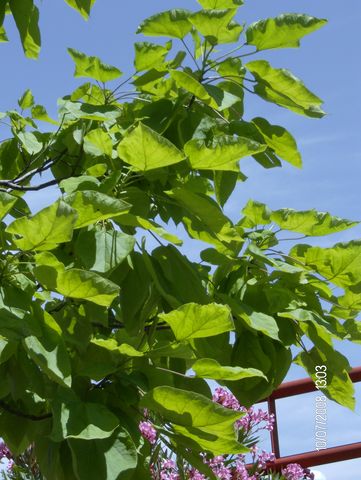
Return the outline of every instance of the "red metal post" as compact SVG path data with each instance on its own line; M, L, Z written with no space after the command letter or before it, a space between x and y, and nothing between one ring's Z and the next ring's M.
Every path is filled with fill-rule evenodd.
M325 464L354 459L361 457L361 442L340 446L317 451L314 451L278 458L273 462L268 465L268 468L275 471L279 471L288 464L293 463L297 463L304 467L311 467Z
M270 397L267 401L269 413L274 415L274 420L273 429L270 433L271 439L271 447L272 451L275 455L276 459L280 457L279 437L278 433L277 416L276 408L276 404L274 399Z
M283 383L272 393L270 397L261 401L267 401L269 413L274 414L275 420L273 432L271 432L271 440L272 450L276 458L275 462L270 463L268 467L273 470L278 471L283 467L291 463L297 463L304 467L309 467L342 461L353 459L361 457L361 442L340 446L293 455L285 457L280 457L280 451L275 400L292 396L316 391L317 389L311 378L304 379ZM354 383L361 381L361 366L353 369L349 372L349 376Z

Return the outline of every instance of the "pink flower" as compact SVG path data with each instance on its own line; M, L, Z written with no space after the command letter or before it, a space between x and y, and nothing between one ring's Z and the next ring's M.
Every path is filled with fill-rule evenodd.
M12 457L12 455L8 447L7 446L4 442L0 442L0 459L4 458L5 457L9 459L13 458Z
M270 453L263 450L262 451L258 456L257 463L258 461L258 467L263 470L266 469L267 464L268 462L272 462L275 460L275 456L274 453Z
M285 478L287 480L303 480L304 478L305 472L303 468L298 464L296 463L292 463L294 464L288 464L286 468L282 469L282 474Z
M156 443L157 437L157 432L151 422L147 421L143 421L139 423L139 429L141 433L142 436L152 444Z
M213 393L213 401L220 404L225 407L234 410L238 411L241 407L238 401L234 395L226 390L220 387L216 387L214 395Z
M191 480L207 480L205 476L196 469L195 468L191 468L188 473L188 479Z

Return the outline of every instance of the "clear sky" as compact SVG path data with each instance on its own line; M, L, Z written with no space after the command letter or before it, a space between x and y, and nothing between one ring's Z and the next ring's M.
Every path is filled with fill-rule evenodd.
M290 207L298 209L315 209L361 221L361 190L359 186L361 169L360 124L361 98L359 89L361 70L359 58L361 6L360 0L342 2L330 0L245 0L246 5L239 10L238 20L248 22L287 12L305 13L328 19L329 25L304 39L300 49L286 49L262 54L276 67L287 67L306 82L308 87L325 100L325 109L329 114L322 120L308 119L248 96L246 107L247 117L263 116L288 128L298 140L304 163L302 171L286 166L281 169L265 170L250 159L241 160L241 168L249 177L248 181L240 185L230 201L226 211L234 219L239 218L241 208L249 198L265 202L272 208ZM199 8L195 0L134 0L127 2L120 0L97 0L89 22L85 23L76 12L66 7L62 0L41 1L41 24L43 47L39 61L24 59L16 32L8 21L9 44L0 44L0 55L2 68L1 80L0 111L13 108L18 97L28 88L32 89L37 102L46 106L50 114L56 115L56 99L68 93L82 82L72 77L73 66L65 47L72 47L91 55L98 55L106 62L116 65L127 74L132 74L133 42L143 40L134 33L141 20L158 11L176 7ZM287 454L313 449L313 416L314 394L279 402L279 407L282 453ZM328 401L329 417L328 433L330 446L361 440L361 390L357 387L359 403L356 413L350 413ZM361 458L343 465L331 465L317 468L330 480L354 480L361 477ZM361 226L328 238L317 239L314 243L324 246L361 237ZM56 199L57 191L32 194L31 205L36 210ZM349 356L352 366L361 365L361 346L340 345L339 349ZM297 368L291 371L291 378L305 375ZM192 256L194 247L187 242L188 253Z

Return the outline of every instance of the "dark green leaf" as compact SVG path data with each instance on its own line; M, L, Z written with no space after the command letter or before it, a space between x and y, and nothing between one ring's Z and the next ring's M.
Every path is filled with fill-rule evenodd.
M9 0L9 5L18 29L25 55L29 58L37 58L39 54L41 42L39 28L38 24L39 20L39 10L34 4L33 0Z

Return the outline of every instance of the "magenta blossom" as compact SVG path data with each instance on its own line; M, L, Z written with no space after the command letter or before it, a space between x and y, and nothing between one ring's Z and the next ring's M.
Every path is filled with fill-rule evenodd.
M139 429L141 433L141 434L145 439L149 441L149 443L153 445L155 443L156 443L157 438L157 434L156 430L151 422L147 421L143 421L139 423Z
M238 401L235 396L231 393L220 387L219 387L217 388L216 388L212 398L214 402L218 403L227 408L229 408L233 410L238 411L242 408L241 407Z
M282 469L282 474L285 478L287 480L303 480L305 475L305 472L303 468L298 464L296 463L292 463L294 464L288 464L286 468Z

